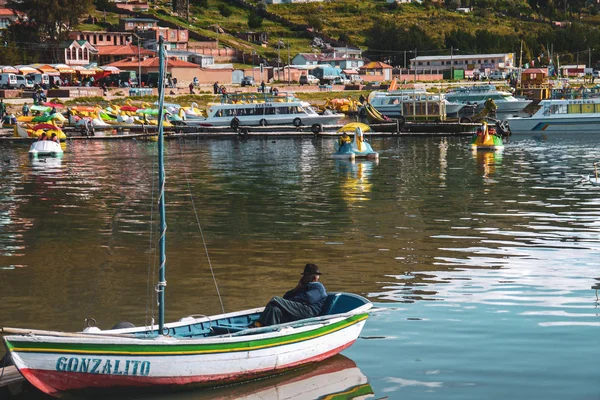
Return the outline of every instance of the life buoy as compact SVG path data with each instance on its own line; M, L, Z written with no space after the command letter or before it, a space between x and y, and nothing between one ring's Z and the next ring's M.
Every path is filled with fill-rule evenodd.
M461 117L459 121L461 122L459 123L472 123L472 119L469 117Z
M299 127L302 126L302 122L300 118L299 119L298 117L293 120L293 124L295 127Z
M260 126L267 126L267 123L268 125L266 118L265 120L264 118L260 120L259 123Z
M322 129L322 124L316 123L312 125L311 128L312 133L317 134L321 132L322 132L323 128Z
M238 118L236 117L235 117L231 120L230 127L233 129L237 129L239 126L240 122Z

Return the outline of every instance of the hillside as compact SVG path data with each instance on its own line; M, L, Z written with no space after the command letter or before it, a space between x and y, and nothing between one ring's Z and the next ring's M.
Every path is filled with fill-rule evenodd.
M576 61L578 53L585 54L580 61L587 60L589 47L594 61L600 59L600 49L594 49L594 44L600 42L600 19L594 9L588 7L585 14L559 13L554 8L535 13L531 5L536 2L513 1L519 8L502 7L502 11L491 8L474 8L472 12L467 14L437 6L408 4L391 6L381 0L374 1L340 0L330 2L266 5L255 0L248 3L244 0L201 0L190 8L192 17L189 22L177 17L170 9L170 2L156 2L149 13L157 18L177 23L184 27L205 36L219 40L220 45L239 48L248 53L255 52L275 63L277 58L277 42L280 37L288 45L292 56L299 52L311 52L311 33L307 31L308 27L321 34L361 47L369 57L399 64L405 50L410 51L417 48L419 54L448 54L451 46L459 53L480 52L519 52L522 40L524 44L525 61L547 52L547 47L553 45L556 53L561 54L561 62ZM254 30L268 32L270 39L266 48L234 37L235 33ZM253 30L248 27L249 7L254 7L258 15L262 15L262 25ZM565 27L552 26L553 17L566 19ZM287 48L282 48L280 56L283 63L287 60ZM222 28L226 33L217 33L216 26ZM106 18L115 20L119 16L113 15ZM282 17L275 20L274 15Z

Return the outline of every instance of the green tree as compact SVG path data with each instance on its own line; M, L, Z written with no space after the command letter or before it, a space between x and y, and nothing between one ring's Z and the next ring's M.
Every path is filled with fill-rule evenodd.
M379 18L366 33L366 43L369 49L366 53L368 57L375 59L389 59L393 65L403 65L404 51L409 52L414 58L414 49L422 51L440 48L439 46L423 29L416 25L407 26L398 24L392 20L384 18Z
M36 33L38 38L37 42L45 43L47 48L51 52L46 56L55 60L59 59L58 49L60 42L68 38L68 33L74 29L79 22L79 19L90 11L93 5L93 0L9 0L9 7L26 13L30 22L30 25Z
M219 12L222 16L227 18L228 17L232 15L232 11L229 7L224 4L220 4L218 7Z
M248 21L247 24L250 29L258 29L262 27L263 19L260 15L259 15L253 10L249 13L248 17Z
M310 14L312 15L307 16L306 20L307 24L311 26L317 32L322 30L323 28L323 23L322 18L315 14Z

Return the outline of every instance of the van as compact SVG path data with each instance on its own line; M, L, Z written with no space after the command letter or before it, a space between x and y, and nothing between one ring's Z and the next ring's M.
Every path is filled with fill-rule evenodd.
M21 89L32 88L35 86L34 85L32 81L27 79L24 75L16 75L17 83L16 87L17 87Z
M494 71L490 74L489 78L491 79L498 80L505 80L507 79L507 75L505 72L499 71Z
M34 85L37 84L45 88L49 86L49 76L46 74L35 73L31 73L26 75L26 79L32 81Z
M309 74L310 75L301 75L299 79L299 80L300 85L309 84L307 85L315 84L319 84L320 82L320 80L314 76Z
M2 88L9 89L16 88L17 86L17 79L15 74L11 73L1 73L0 76L0 87Z

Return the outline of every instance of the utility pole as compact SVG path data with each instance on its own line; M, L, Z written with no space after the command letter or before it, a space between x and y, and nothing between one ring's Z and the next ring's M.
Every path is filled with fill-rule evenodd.
M256 53L255 51L252 51L252 76L253 80L255 79L254 70L254 57Z
M290 85L291 77L290 62L290 44L288 40L288 85Z
M404 66L405 70L407 66L406 57L406 50L404 50Z
M591 48L588 48L588 68L592 68L591 61Z
M417 79L417 59L416 61L417 55L417 49L415 48L414 54L415 54L414 71L414 83L416 83Z
M278 53L277 64L277 80L280 81L280 54L281 38L279 38L277 44Z
M451 81L454 81L454 77L453 70L454 70L453 65L453 46L451 46Z

